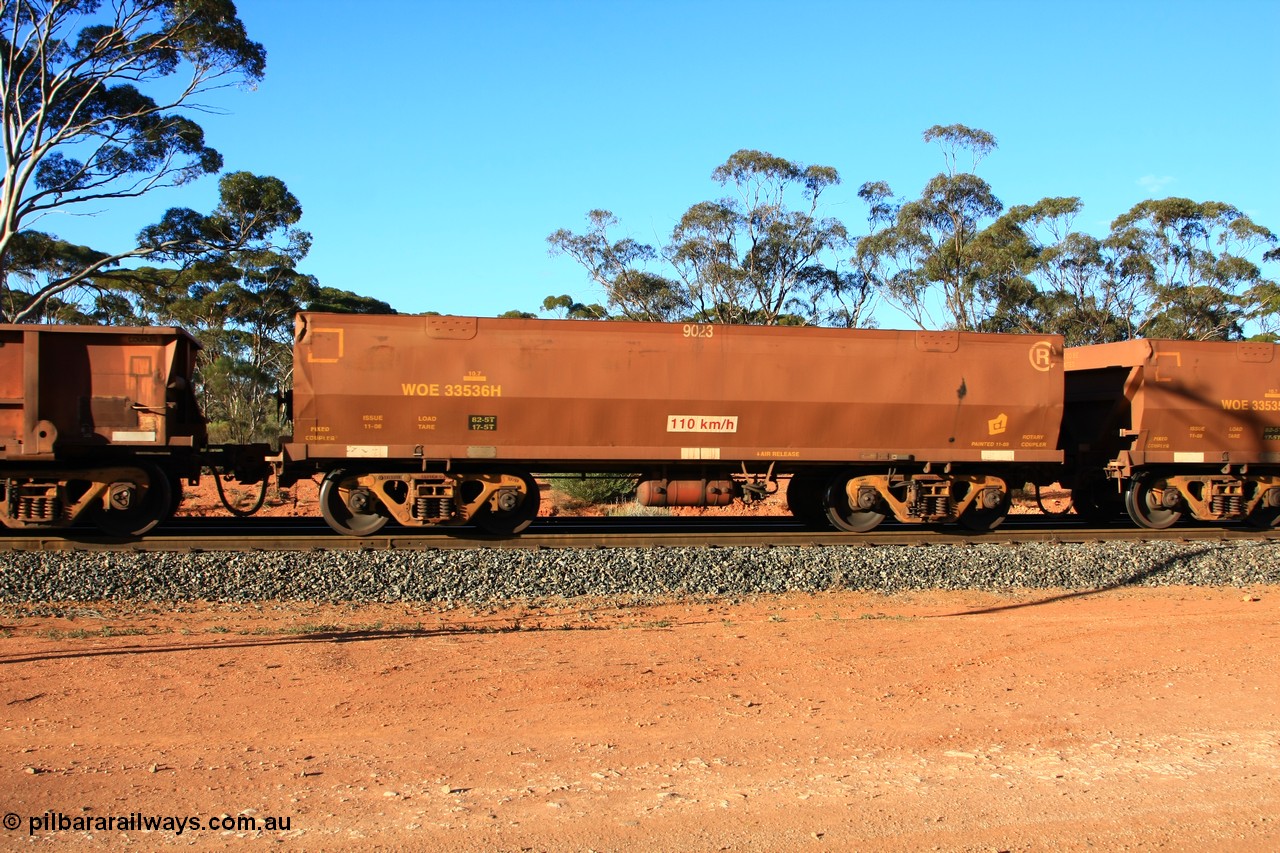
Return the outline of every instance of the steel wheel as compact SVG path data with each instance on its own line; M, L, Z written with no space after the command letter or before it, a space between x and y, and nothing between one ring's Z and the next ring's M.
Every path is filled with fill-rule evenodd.
M1113 521L1122 513L1123 498L1112 481L1076 483L1071 490L1072 505L1077 515L1092 523L1103 523Z
M1259 508L1245 517L1244 521L1246 525L1259 530L1267 530L1280 527L1280 508Z
M980 506L980 499L975 501L958 519L960 525L972 531L979 532L986 532L996 529L1006 519L1011 504L1008 494L1005 492L999 506L988 508Z
M523 473L511 473L523 481L526 491L516 506L509 510L496 511L487 507L475 516L474 522L485 531L497 535L513 535L523 532L537 516L540 505L540 489L531 475Z
M1133 477L1125 494L1125 507L1130 517L1137 526L1149 529L1167 529L1179 521L1183 514L1180 509L1164 506L1159 497L1164 491L1164 482L1144 472Z
M1263 498L1251 513L1244 517L1244 523L1254 529L1267 530L1280 527L1280 507L1267 506L1266 496Z
M827 519L836 529L847 532L864 533L873 529L885 519L885 514L875 510L875 506L880 506L879 500L872 508L851 508L845 488L847 481L843 476L835 476L825 491L824 504Z
M1244 524L1254 529L1267 530L1280 527L1280 489L1270 485L1259 483L1256 487L1254 509L1247 515L1243 519Z
M792 515L807 525L816 526L825 526L827 521L823 495L825 478L820 472L804 471L793 474L788 484L786 494L787 506Z
M109 498L110 509L98 505L93 513L93 523L107 535L130 538L141 536L172 515L175 505L169 476L154 465L144 464L139 467L142 477L136 478L127 506L121 506Z
M340 533L351 536L367 536L377 532L386 524L389 518L383 511L379 499L366 489L359 487L356 474L340 469L335 469L326 475L319 489L319 501L322 515L331 528Z

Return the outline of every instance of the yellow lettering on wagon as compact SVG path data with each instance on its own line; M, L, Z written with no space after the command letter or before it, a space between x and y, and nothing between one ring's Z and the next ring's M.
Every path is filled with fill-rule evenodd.
M1028 354L1031 367L1040 372L1049 372L1053 366L1053 344L1049 341L1039 341L1032 345Z
M401 383L402 395L412 397L440 397L490 398L502 396L502 388L501 384L479 383L473 380L462 383L445 384L435 383Z
M445 397L500 397L502 386L487 384L451 384L442 386Z
M1272 399L1269 394L1267 398L1259 399L1220 399L1223 411L1242 412L1246 411L1259 412L1280 412L1280 399Z
M331 429L327 426L311 426L303 437L304 442L312 443L323 442L331 442L336 441L336 436L331 434Z

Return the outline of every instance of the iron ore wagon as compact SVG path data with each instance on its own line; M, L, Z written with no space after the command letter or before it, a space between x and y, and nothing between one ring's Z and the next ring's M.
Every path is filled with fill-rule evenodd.
M287 479L322 472L321 511L330 525L343 533L368 536L391 519L407 527L474 523L500 533L519 532L536 516L540 497L535 472L627 472L639 476L638 500L651 506L714 505L758 498L778 487L777 476L791 475L788 500L794 513L850 531L868 531L889 514L905 522L953 522L988 530L1005 517L1012 489L1059 475L1063 387L1063 346L1060 337L840 329L302 313L296 321L292 435L277 462Z
M1074 499L1078 511L1110 511L1121 501L1135 524L1154 529L1168 528L1187 514L1201 521L1241 520L1256 527L1275 527L1280 515L1280 346L1271 343L1174 341L1152 339L1079 347L1067 350L1065 446L1077 478Z
M66 528L83 518L114 535L139 536L170 515L175 504L175 485L181 478L198 478L206 439L205 423L193 392L192 379L198 342L179 328L146 328L0 325L0 520L6 528L33 530Z

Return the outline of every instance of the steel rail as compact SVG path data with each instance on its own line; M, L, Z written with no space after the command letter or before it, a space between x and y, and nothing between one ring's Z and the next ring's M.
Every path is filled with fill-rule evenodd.
M502 537L467 528L421 531L398 528L363 538L340 536L315 519L198 519L168 522L141 539L110 538L89 530L74 530L65 535L0 533L0 552L39 551L141 551L146 552L367 550L656 548L663 547L849 547L1051 543L1082 543L1108 541L1170 541L1174 542L1280 540L1280 530L1265 531L1239 526L1186 525L1164 530L1139 529L1123 523L1112 526L1067 525L1037 516L1015 517L993 532L977 533L956 526L923 528L888 524L869 533L858 534L808 528L788 517L678 518L639 519L575 518L540 519L522 535Z

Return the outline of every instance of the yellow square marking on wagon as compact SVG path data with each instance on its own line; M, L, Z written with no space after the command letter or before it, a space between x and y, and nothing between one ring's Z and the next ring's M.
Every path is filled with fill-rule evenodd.
M1162 375L1162 368L1167 372L1171 372L1182 367L1182 355L1180 351L1178 352L1165 352L1155 353L1154 357L1155 359L1154 381L1159 382L1173 382L1173 377L1166 375Z
M308 363L319 363L326 364L337 363L344 356L345 330L341 328L328 328L318 327L310 330L311 339L307 357ZM316 357L315 353L316 349L331 350L335 347L335 337L336 339L336 356L330 357Z

